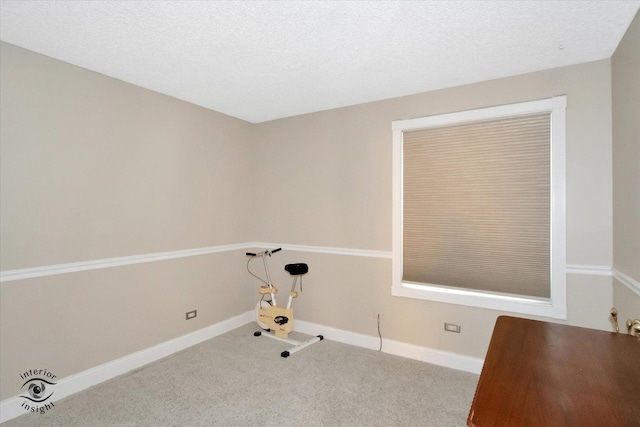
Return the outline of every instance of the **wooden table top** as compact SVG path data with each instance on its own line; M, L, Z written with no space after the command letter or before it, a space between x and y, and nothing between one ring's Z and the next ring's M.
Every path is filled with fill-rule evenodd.
M640 338L629 335L511 317L501 316L497 320L467 422L468 426L640 426Z

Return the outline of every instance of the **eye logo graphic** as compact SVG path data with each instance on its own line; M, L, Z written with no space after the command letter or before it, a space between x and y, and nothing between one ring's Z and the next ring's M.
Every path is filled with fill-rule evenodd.
M21 379L26 379L21 388L24 393L18 397L26 399L21 406L28 411L42 414L54 407L54 402L50 398L53 394L52 388L57 384L51 381L57 376L46 370L30 370L20 375Z
M55 385L55 383L50 382L46 380L39 378L33 378L24 383L22 387L23 389L28 383L28 394L32 397L26 396L19 396L30 400L34 402L39 403L45 401L54 393L50 391L47 395L47 388L44 383L51 385Z

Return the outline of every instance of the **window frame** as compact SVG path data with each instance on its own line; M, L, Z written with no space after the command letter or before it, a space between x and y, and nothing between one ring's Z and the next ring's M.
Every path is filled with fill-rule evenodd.
M566 111L567 99L566 94L550 98L404 120L392 121L393 144L392 249L392 295L503 311L562 319L567 319L566 293ZM403 141L403 132L412 130L509 117L543 112L549 112L551 116L550 152L551 158L551 191L550 198L551 220L550 241L551 245L550 264L551 283L549 299L509 295L428 284L419 284L411 282L403 282Z

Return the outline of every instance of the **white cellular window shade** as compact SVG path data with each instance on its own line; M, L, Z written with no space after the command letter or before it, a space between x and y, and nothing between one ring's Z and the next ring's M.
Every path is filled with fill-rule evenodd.
M546 298L550 296L550 112L493 120L414 130L404 132L403 209L403 281L433 284L486 291Z
M410 297L566 319L565 165L564 153L566 96L548 99L394 122L393 191L393 295Z

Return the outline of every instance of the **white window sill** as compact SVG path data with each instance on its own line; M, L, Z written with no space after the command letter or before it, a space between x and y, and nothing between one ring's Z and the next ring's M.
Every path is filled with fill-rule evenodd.
M463 289L421 284L409 282L403 282L398 286L392 286L392 295L467 306L522 314L535 315L559 319L567 319L566 304L554 304L550 299L542 299L522 297L469 290Z

